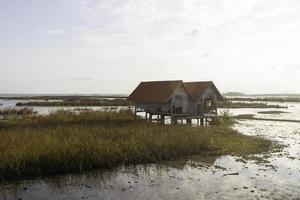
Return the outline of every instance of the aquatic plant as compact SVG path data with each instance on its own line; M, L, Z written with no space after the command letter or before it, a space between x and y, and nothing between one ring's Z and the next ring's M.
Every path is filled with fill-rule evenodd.
M229 126L233 124L234 124L235 120L234 118L229 111L229 109L225 109L221 111L216 117L212 118L212 120L210 124L213 125L224 125Z
M287 108L286 106L276 105L270 105L266 103L258 103L250 102L252 103L242 102L237 102L233 101L226 99L228 100L226 100L222 102L218 102L217 108L218 107L219 108Z
M300 98L298 97L231 97L226 99L229 99L227 100L238 101L256 101L273 102L300 102Z
M288 112L275 110L272 110L268 111L260 111L257 113L262 114L279 114L290 113Z
M47 100L41 101L37 101L19 102L15 105L18 106L50 106L57 107L76 106L125 106L130 106L134 105L134 103L125 99L121 98L108 99L100 98L85 98L81 97L75 98L67 98L54 101L45 101Z
M253 153L260 153L268 150L271 146L271 142L260 138L240 134L227 126L218 126L196 127L181 125L161 125L152 123L148 123L142 120L134 120L134 116L129 111L111 112L86 111L77 114L73 112L61 111L46 116L28 116L21 119L15 118L9 119L7 123L0 124L0 180L14 179L74 172L81 172L86 170L115 167L119 165L128 164L159 162L163 160L168 160L189 155L202 154L215 155L230 154L240 156L246 156Z
M27 115L37 113L35 112L34 112L32 108L26 107L18 109L16 108L6 108L2 110L0 110L0 115Z

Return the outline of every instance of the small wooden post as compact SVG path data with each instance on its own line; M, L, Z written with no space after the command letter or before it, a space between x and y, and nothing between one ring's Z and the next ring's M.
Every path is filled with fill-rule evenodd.
M151 123L152 121L152 115L153 114L149 113L149 119Z
M161 120L160 118L161 124L163 124L164 126L165 122L165 116L163 115L161 115Z
M135 105L134 115L135 113L135 121L137 118L137 110Z
M200 125L203 126L204 126L204 118L201 118L200 121Z
M192 119L187 119L187 124L189 125L193 124L191 123L192 121Z
M171 116L171 123L172 125L176 123L175 117Z

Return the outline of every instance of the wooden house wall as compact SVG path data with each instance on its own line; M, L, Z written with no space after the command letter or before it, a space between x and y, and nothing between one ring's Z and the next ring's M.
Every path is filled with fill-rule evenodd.
M201 101L201 114L207 114L204 112L207 112L205 107L205 103L204 103L206 99L210 99L216 103L217 101L217 91L213 88L215 87L210 86L206 91L201 97L202 98L198 99L199 104Z
M195 102L190 96L188 104L188 113L191 114L197 114L197 102Z
M197 101L201 101L203 105L205 99L212 98L212 101L213 99L216 103L217 99L217 94L215 90L211 85L201 97L202 98Z
M171 97L171 107L172 109L174 105L175 108L180 108L181 106L182 112L182 113L186 113L188 112L188 108L189 94L186 90L181 84L173 93Z

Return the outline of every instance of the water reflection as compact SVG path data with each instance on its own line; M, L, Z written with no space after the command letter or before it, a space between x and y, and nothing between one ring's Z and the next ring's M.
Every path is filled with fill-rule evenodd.
M273 165L272 158L279 162L276 168L272 169L265 163L259 164L255 161L242 161L240 158L231 156L222 156L211 159L207 157L196 157L177 160L176 162L165 162L161 164L156 164L121 167L114 170L89 172L81 175L67 175L29 181L16 182L2 185L1 188L2 199L6 200L22 198L23 199L219 199L246 198L246 199L270 197L296 197L300 195L299 186L299 168L300 164L299 160L294 160L294 165L290 165L291 161L284 157L285 161L272 157L270 159ZM288 162L286 166L281 165Z

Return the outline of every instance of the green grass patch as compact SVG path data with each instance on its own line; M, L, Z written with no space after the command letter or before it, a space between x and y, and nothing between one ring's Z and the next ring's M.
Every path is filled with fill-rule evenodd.
M84 171L88 170L105 168L109 169L121 165L126 164L151 163L174 159L185 156L206 153L210 155L222 155L227 154L240 156L244 157L249 155L268 151L272 145L272 142L256 137L243 135L233 130L227 126L217 126L199 127L172 125L161 125L145 122L141 120L134 120L134 116L126 111L118 112L82 112L78 114L63 111L44 116L28 116L21 119L11 119L6 123L0 125L0 180L19 179L30 177L42 176Z

